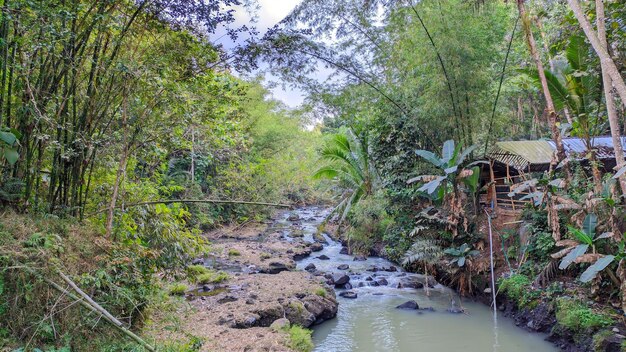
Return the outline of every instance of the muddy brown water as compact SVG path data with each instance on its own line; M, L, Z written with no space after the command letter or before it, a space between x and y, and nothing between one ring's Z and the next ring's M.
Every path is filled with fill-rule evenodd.
M351 277L350 283L356 288L350 289L359 296L355 299L338 297L339 309L337 317L314 327L313 338L316 352L350 352L354 351L373 352L419 351L440 352L462 351L473 352L538 352L559 351L554 345L544 340L545 336L528 332L514 325L511 319L499 315L495 317L489 306L482 304L461 300L454 291L439 285L427 295L424 289L394 288L399 281L413 274L403 272L400 267L382 258L371 257L364 261L354 261L351 255L340 254L341 244L325 236L327 243L322 250L298 262L297 267L302 269L311 262L322 272L345 273ZM297 240L288 235L294 228L305 231L303 240L311 242L318 226L329 211L319 207L307 207L282 213L278 216L275 226L281 229L287 241ZM432 307L434 311L401 310L394 307L409 300L414 300L422 307ZM467 314L453 314L447 312L452 300L460 302ZM382 277L387 281L388 285L372 287L366 278L373 277L375 281ZM380 268L397 267L397 272L369 272L372 266ZM349 264L349 270L337 270L340 264ZM330 260L316 259L321 255L326 255ZM299 220L287 220L296 214ZM361 281L365 287L357 287Z

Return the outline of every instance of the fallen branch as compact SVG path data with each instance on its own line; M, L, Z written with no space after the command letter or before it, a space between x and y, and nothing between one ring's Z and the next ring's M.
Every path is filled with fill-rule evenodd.
M287 204L270 203L262 202L241 201L231 200L198 200L175 199L171 200L150 201L134 203L123 205L116 206L115 209L124 208L128 208L137 206L148 205L161 204L184 203L203 203L226 204L234 204L253 205L257 205L288 208L292 206ZM109 207L98 210L88 216L93 216L104 212L109 210Z

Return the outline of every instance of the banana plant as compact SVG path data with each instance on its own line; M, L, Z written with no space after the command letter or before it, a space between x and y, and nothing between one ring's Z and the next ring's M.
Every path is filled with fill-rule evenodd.
M456 183L460 179L468 188L473 194L478 190L480 169L477 165L470 169L464 169L462 166L470 154L475 150L477 146L471 146L463 150L460 144L455 146L455 142L451 139L443 143L441 156L426 150L416 150L415 153L426 160L439 169L443 171L443 175L422 175L409 179L406 183L425 182L417 191L424 192L432 196L437 190L439 199L443 198ZM467 166L474 166L477 162Z
M557 258L567 253L560 262L559 269L563 270L568 268L573 262L582 263L594 263L584 271L579 280L585 283L590 281L596 277L598 273L615 261L621 260L624 255L624 242L620 243L619 253L617 256L611 255L602 255L596 253L595 243L600 240L608 238L614 235L608 232L596 236L597 216L594 214L588 214L584 220L582 229L578 229L568 225L569 232L575 240L566 240L557 242L557 245L567 245L569 247L554 254L552 258ZM592 253L586 253L591 247Z
M19 133L15 130L6 128L2 128L0 131L0 147L2 151L2 155L5 160L11 165L15 164L19 158L19 154L17 150L19 143L18 139Z
M444 249L444 253L452 257L450 264L456 263L459 268L462 268L465 264L467 260L478 255L480 252L477 250L472 250L470 246L466 243L457 248L452 247L445 250Z

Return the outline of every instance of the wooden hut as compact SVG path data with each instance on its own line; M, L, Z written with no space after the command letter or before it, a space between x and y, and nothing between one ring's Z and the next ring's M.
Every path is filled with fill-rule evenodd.
M532 140L530 141L507 141L497 142L486 155L488 163L481 171L481 182L483 186L488 185L486 193L481 196L481 200L484 204L494 208L498 207L515 211L521 210L531 199L523 199L530 191L519 192L510 198L509 194L522 183L536 177L538 173L549 171L551 161L555 158L556 146L552 140ZM610 136L593 137L589 142L580 138L563 138L563 144L567 157L572 160L576 160L584 164L588 163L589 149L595 151L596 159L602 164L601 171L610 173L615 165L613 142ZM626 137L622 137L622 145L626 150Z

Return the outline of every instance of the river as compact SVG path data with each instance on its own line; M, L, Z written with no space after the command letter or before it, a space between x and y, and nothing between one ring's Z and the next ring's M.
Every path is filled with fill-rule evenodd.
M341 254L341 244L325 236L327 243L322 250L298 262L297 269L303 269L312 262L319 271L349 274L353 292L359 296L354 300L337 296L339 308L337 317L314 327L313 338L316 352L352 352L412 351L447 352L452 351L483 352L487 351L516 352L534 351L538 352L559 351L551 343L544 341L545 336L528 332L514 325L512 320L500 315L495 317L489 306L460 299L453 290L439 286L426 294L425 289L395 288L398 283L415 275L403 272L401 268L382 258L370 257L363 261L354 261L351 255ZM282 230L287 241L295 240L288 235L295 228L304 232L303 240L311 242L318 226L327 214L327 208L307 207L281 214L274 226ZM428 307L434 310L402 310L394 307L410 300L415 300L422 309ZM460 303L467 313L455 314L447 312L452 300ZM389 268L393 266L398 270L393 272L380 270L375 272L367 271L373 268ZM350 267L346 270L337 270L342 263ZM292 221L287 218L296 214L299 220ZM323 255L328 256L328 260L317 259ZM387 284L371 286L376 281Z

